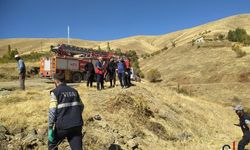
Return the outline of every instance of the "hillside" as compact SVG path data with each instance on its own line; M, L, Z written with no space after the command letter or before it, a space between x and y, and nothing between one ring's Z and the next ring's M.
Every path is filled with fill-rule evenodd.
M166 46L171 47L171 41L175 41L178 47L191 41L196 38L206 31L212 31L204 35L212 38L216 33L226 34L230 30L240 27L246 29L249 34L250 32L250 23L249 25L250 18L250 14L243 14L241 15L233 16L225 18L212 22L192 28L179 31L163 35L155 36L136 36L120 39L109 41L90 41L75 39L71 39L71 44L76 45L81 47L85 47L98 48L99 45L102 49L106 49L107 45L107 42L110 42L111 49L115 49L119 48L123 50L137 50L138 54L147 53L151 53L161 49ZM42 46L42 50L49 50L49 46L53 44L63 43L67 43L67 39L33 39L25 39L19 38L21 39L0 39L0 56L7 50L9 43L14 48L19 48L21 52L34 51L40 51Z
M240 103L244 104L249 110L250 106L249 100L250 78L250 69L249 65L250 59L250 47L246 47L242 48L247 52L247 55L241 58L237 58L235 53L228 42L211 42L200 45L199 49L197 45L193 46L189 44L170 49L152 57L144 59L141 59L140 64L141 68L146 76L148 71L154 68L158 69L162 75L161 80L162 78L161 86L175 88L179 85L187 94L218 103L222 103L224 105L230 105ZM219 43L220 47L216 47Z
M237 122L237 117L231 107L227 107L201 99L191 97L176 93L176 91L159 85L146 82L141 82L128 89L123 90L119 87L108 89L97 93L95 88L86 88L85 83L70 85L77 88L85 105L84 118L85 122L84 129L84 145L86 150L101 149L107 149L113 143L120 145L125 150L133 149L150 150L154 149L157 150L166 149L170 150L189 149L195 150L206 149L219 149L225 144L232 144L230 143L241 135L240 130L232 124ZM16 89L0 91L0 114L1 124L7 127L8 131L4 136L1 129L0 135L7 140L0 140L3 149L17 149L18 147L24 149L32 148L37 149L46 149L47 137L46 133L47 125L47 115L50 89L55 85L46 83L42 80L34 79L27 80L27 90L23 92ZM15 87L18 84L12 81L0 85L0 89L6 85ZM68 149L67 141L60 145L60 149ZM99 115L102 120L97 120L92 117Z

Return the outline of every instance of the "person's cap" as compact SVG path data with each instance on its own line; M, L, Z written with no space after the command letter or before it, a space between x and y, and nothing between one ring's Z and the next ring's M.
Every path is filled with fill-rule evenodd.
M21 57L17 54L13 57L16 58Z
M236 105L234 108L235 111L242 111L243 110L243 106L241 105Z
M65 77L64 73L58 73L54 74L53 78L59 80L60 81L64 81Z

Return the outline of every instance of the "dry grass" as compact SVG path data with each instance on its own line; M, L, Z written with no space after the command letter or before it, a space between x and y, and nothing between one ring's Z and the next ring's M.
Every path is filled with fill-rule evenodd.
M207 149L219 149L224 143L229 143L236 138L240 138L240 130L235 128L232 124L237 122L237 119L230 108L203 100L196 98L191 98L187 96L179 95L174 91L167 88L162 87L158 84L152 84L145 82L126 90L122 90L118 87L114 89L107 89L101 92L97 92L96 89L87 89L84 84L73 86L78 89L85 106L84 116L85 124L84 128L85 132L85 149L106 149L113 142L120 144L125 149L129 149L126 143L132 139L136 141L141 149L161 149L165 147L172 150L185 148L194 150ZM17 133L22 129L30 130L33 129L46 129L47 125L47 116L49 96L49 89L53 88L53 84L40 83L40 86L28 87L25 92L17 90L12 91L0 97L0 117L1 123L8 127L12 132ZM102 121L91 120L92 117L98 114L102 117Z
M186 135L191 135L191 138L188 140L179 140L174 142L176 147L171 149L183 149L184 147L187 149L219 149L222 143L229 143L237 137L237 139L240 135L240 130L235 128L231 122L237 122L237 118L233 111L229 108L224 107L207 101L195 98L191 98L186 96L181 95L177 95L173 92L167 89L154 86L156 87L152 87L156 96L160 99L164 101L166 107L165 109L161 103L159 113L159 117L164 118L164 123L162 123L169 132L173 135L177 135L177 137L181 137L185 133L189 133ZM161 96L165 93L169 93L167 95Z
M90 118L97 114L102 116L102 121L86 121L86 137L85 141L88 148L92 146L100 148L105 148L113 141L121 145L126 140L130 141L127 137L135 135L136 133L141 149L162 149L162 146L172 150L185 148L188 149L219 149L224 143L230 143L234 140L239 138L241 133L239 129L233 126L233 123L238 120L231 108L220 105L196 98L192 98L185 96L176 94L176 92L155 84L143 83L125 91L115 90L109 90L95 94L92 90L88 91L87 97L85 103L87 111L85 118ZM145 110L152 112L153 115L145 115ZM122 148L128 149L125 144ZM92 110L92 112L88 108L89 106ZM118 137L126 137L121 139ZM119 132L115 133L117 129Z
M47 90L43 87L28 87L26 91L25 92L18 90L11 91L3 95L1 92L0 101L0 114L1 122L11 130L16 131L14 130L25 129L31 129L35 128L37 129L46 127L47 116L48 110L49 94L49 90Z

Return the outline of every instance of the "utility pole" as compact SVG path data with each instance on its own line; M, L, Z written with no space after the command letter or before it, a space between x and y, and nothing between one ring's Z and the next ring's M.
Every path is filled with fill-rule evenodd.
M70 29L68 24L68 46L70 43L69 44L70 33Z

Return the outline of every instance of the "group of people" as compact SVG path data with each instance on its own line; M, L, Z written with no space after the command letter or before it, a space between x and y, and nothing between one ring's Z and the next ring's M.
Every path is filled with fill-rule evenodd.
M48 128L48 150L56 150L58 146L66 137L70 145L71 149L80 150L82 149L82 129L83 123L82 114L84 107L79 94L75 89L68 86L65 82L65 75L62 73L58 73L54 75L54 81L56 88L49 92L51 96L50 101L49 111ZM109 76L110 83L110 87L114 87L116 83L116 72L118 75L119 80L122 88L125 88L131 85L130 78L130 62L126 57L125 61L121 56L116 62L114 58L111 58L107 65L105 70L102 58L100 57L96 63L96 67L92 64L91 60L86 64L85 68L87 72L87 86L92 87L95 74L97 78L97 89L99 90L104 89L104 76ZM250 142L250 116L247 115L241 105L237 105L234 109L239 118L239 123L235 125L240 127L243 133L243 137L238 144L238 150L244 150L245 146ZM24 83L25 79L26 69L23 59L19 55L15 55L15 59L17 60L19 75L20 86L22 90L25 90L25 86Z
M92 87L95 75L96 75L97 89L97 90L101 90L104 89L104 81L105 79L109 81L110 83L110 88L116 86L116 75L118 75L119 81L122 88L127 88L131 86L131 77L130 79L131 73L131 66L130 61L128 58L124 57L119 57L117 61L113 57L109 60L107 65L105 65L105 62L102 57L99 57L97 62L95 64L95 68L91 60L85 65L86 76L87 80L87 87Z

